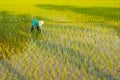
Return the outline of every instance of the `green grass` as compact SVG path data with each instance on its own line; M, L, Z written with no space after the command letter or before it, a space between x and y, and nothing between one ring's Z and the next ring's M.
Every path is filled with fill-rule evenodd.
M97 80L119 80L120 78L120 20L120 10L119 1L115 0L95 1L91 0L78 1L80 0L68 1L69 0L61 1L57 1L53 0L49 1L47 0L41 1L35 0L25 1L6 0L8 1L0 1L0 80L57 80ZM42 32L38 34L36 30L30 34L31 22L34 19L44 20L45 24L42 28Z

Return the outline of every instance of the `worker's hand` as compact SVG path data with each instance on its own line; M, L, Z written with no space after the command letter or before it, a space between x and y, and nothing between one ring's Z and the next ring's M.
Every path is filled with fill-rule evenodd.
M40 31L41 33L41 28Z

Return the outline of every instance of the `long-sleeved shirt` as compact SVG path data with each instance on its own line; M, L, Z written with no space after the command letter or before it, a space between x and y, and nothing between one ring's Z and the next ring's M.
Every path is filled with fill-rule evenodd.
M40 31L40 27L39 20L32 20L32 27L36 26Z

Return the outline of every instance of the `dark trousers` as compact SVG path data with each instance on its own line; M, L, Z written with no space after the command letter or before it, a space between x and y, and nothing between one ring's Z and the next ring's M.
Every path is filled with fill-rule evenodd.
M31 33L33 30L34 26L31 27ZM38 32L39 30L38 25L37 27ZM40 31L41 31L41 30L40 29Z

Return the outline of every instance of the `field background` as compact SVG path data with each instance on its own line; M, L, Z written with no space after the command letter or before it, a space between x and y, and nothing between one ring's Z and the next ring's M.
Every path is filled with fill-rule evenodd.
M118 0L63 0L65 1L59 0L29 0L2 0L0 3L0 80L120 80L120 1ZM38 33L35 29L31 34L30 30L31 26L31 22L33 19L44 20L46 24L42 28L42 33Z

